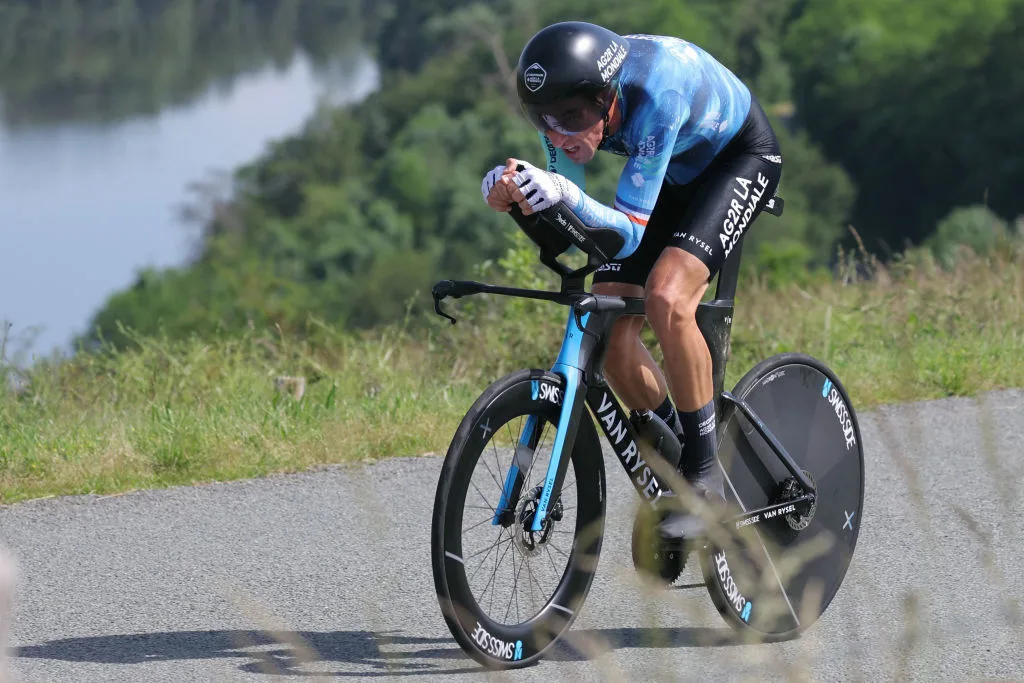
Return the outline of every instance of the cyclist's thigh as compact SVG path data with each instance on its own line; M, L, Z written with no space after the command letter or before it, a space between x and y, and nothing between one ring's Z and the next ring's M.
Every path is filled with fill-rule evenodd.
M693 195L668 243L693 255L706 265L710 272L709 279L717 274L725 260L746 233L776 191L781 177L782 167L775 136L758 106L752 112L749 126L745 127L739 147L727 148L727 156L715 160L700 178Z
M702 184L668 243L695 256L709 268L709 278L717 274L726 259L749 229L766 204L775 194L781 174L781 167L756 155L740 155L725 162Z

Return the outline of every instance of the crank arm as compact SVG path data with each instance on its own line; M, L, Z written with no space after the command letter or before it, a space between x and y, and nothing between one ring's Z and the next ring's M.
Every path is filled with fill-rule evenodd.
M758 509L745 512L730 519L728 523L737 529L753 524L759 524L765 521L786 515L797 511L797 506L814 503L815 498L813 494L809 493L794 499L781 502Z

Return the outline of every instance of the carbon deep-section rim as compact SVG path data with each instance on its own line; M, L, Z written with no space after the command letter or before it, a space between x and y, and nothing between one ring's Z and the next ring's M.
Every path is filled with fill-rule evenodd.
M529 415L536 415L544 430L536 440L536 458L553 442L565 386L563 377L543 370L521 370L494 382L473 405L458 428L446 456L436 491L432 527L432 566L439 605L450 632L465 652L488 668L516 668L534 663L569 628L581 608L594 576L602 542L605 509L604 470L600 446L592 421L584 408L560 497L562 521L553 521L551 535L543 540L539 534L523 542L523 526L513 521L507 528L490 522L514 456L508 442L516 443ZM490 531L496 537L493 581L522 577L528 587L515 597L516 606L496 611L480 596L477 564L492 561L488 548L466 552L463 535L475 529L473 533ZM541 594L541 583L529 569L531 547L543 561L557 568L549 573L555 586L546 600L525 600L543 606L529 617L520 608L520 598L529 589ZM526 471L530 476L507 509L515 520L528 516L532 503L531 497L548 466L547 456ZM511 555L513 572L497 570ZM562 558L564 569L559 573L554 558ZM502 437L505 445L493 446ZM575 515L575 523L565 521Z
M733 626L768 639L788 637L806 629L820 617L837 593L852 559L860 527L864 494L863 444L855 412L845 389L828 366L805 354L781 354L762 361L743 377L732 393L747 402L813 483L817 492L812 513L805 516L780 514L728 532L728 541L709 542L700 559L710 596L724 618ZM736 407L724 401L719 432L719 462L726 477L725 494L737 511L755 510L792 497L796 479Z

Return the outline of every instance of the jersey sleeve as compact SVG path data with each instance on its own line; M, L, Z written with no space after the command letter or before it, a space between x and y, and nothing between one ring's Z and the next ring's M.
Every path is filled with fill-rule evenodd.
M646 228L661 190L663 181L673 153L678 132L689 115L689 107L685 98L677 91L669 90L662 93L647 116L642 116L631 136L636 142L636 150L624 167L617 187L614 208L626 215L630 221L642 228Z
M617 188L614 208L604 205L580 191L576 202L570 208L588 226L613 228L624 237L624 245L614 258L621 259L630 256L639 246L658 197L675 145L678 131L689 115L690 110L685 99L679 92L668 90L645 111L637 111L632 130L628 131L628 137L636 142L635 151L624 167Z

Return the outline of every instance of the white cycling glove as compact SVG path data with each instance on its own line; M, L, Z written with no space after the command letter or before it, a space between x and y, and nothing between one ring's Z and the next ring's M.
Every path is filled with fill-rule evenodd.
M506 168L504 165L500 165L491 170L484 176L481 187L482 194L485 201L486 202L492 188L502 176Z
M521 160L524 170L516 173L513 177L513 181L519 188L534 211L540 211L549 207L564 199L573 206L577 202L579 190L574 184L563 176L540 169Z

